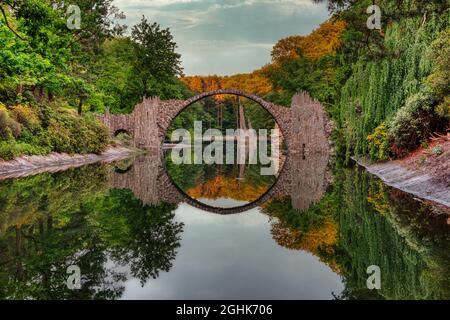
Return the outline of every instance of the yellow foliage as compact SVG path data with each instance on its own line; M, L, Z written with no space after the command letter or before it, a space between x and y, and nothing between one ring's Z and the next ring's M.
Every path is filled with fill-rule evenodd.
M263 95L270 93L272 89L272 87L270 83L260 70L257 70L248 74L238 74L230 76L219 76L215 75L209 76L187 76L180 79L194 92L201 92L214 91L220 89L229 88L236 89L256 94Z
M293 36L282 39L275 45L272 52L273 64L269 64L251 73L245 74L238 74L230 76L219 76L215 75L207 76L192 76L182 77L181 80L193 91L198 93L227 88L232 88L264 96L273 91L270 81L265 75L270 73L270 71L277 68L278 63L285 59L298 57L297 49L301 50L305 56L311 59L317 59L326 54L334 54L341 44L341 34L345 29L346 23L342 21L329 21L322 24L308 36ZM220 96L215 99L222 100L225 98Z
M374 185L370 185L367 198L368 202L373 205L374 209L382 215L384 215L389 212L390 204L389 206L388 200L385 195L385 185L382 181L378 181L374 187Z
M274 63L279 63L287 59L293 59L298 57L298 50L301 51L304 56L310 59L316 60L327 54L334 54L341 44L341 36L346 27L346 22L337 20L339 21L328 21L320 25L318 29L315 30L307 36L292 36L279 40L272 50L272 59Z
M333 255L337 240L338 228L335 222L328 218L319 226L316 226L305 232L292 228L279 221L272 224L271 235L272 233L273 238L279 245L292 250L301 250L309 252L318 257L323 262L327 263L332 270L339 273L339 268L337 264L334 260L330 261L322 256L324 255L329 256Z
M234 178L231 178L223 176L216 176L215 178L209 181L190 189L185 193L195 199L203 198L208 199L228 198L231 199L250 202L259 199L270 187L270 185L262 185L255 187L244 181L239 181Z
M31 107L22 105L18 105L12 108L12 114L15 120L21 124L28 128L32 128L36 127L40 125L40 121L38 116L34 110Z

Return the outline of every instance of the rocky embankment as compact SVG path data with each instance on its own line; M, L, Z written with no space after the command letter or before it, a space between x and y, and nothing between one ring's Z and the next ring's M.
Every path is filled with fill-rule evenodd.
M360 159L355 159L360 165L366 168L366 170L382 179L386 184L423 199L428 200L450 207L450 138L443 138L439 141L435 141L426 149L419 149L414 152L404 159L382 163L372 164L366 162Z
M14 178L38 174L44 172L53 172L62 171L72 167L76 167L101 161L104 162L110 162L126 158L132 156L133 154L137 154L137 150L118 146L110 147L104 152L100 154L71 155L62 153L54 153L44 156L22 156L10 161L0 161L0 180L10 178Z

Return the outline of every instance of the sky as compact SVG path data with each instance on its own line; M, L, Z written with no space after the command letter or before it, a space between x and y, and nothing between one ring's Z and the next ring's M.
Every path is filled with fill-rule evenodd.
M271 61L270 53L273 46L279 39L292 35L307 35L329 17L325 3L316 4L309 0L114 0L114 4L122 10L127 17L125 23L131 27L139 21L144 14L150 22L158 22L162 27L170 29L178 46L177 51L182 57L182 66L186 75L229 75L239 73L246 73L260 68Z

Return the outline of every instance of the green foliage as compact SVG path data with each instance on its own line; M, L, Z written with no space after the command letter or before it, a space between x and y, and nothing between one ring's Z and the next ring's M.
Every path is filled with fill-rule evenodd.
M10 117L7 111L5 110L0 110L0 138L1 138L5 140L12 140L15 138L19 137L21 132L21 128L20 124Z
M40 126L40 119L34 107L21 105L16 105L12 110L12 114L14 119L24 127L32 132L37 131Z
M100 153L105 150L109 142L109 133L106 127L98 122L92 115L78 116L73 110L61 108L41 107L38 114L34 107L18 105L8 111L6 108L0 109L0 159L9 160L22 155L42 155L47 154L53 151L57 152L74 153Z
M284 99L278 100L281 105L290 105L290 100L293 95L300 91L307 91L312 97L317 99L327 108L330 113L333 113L332 106L338 95L339 84L340 80L340 74L336 64L336 57L331 55L326 55L316 60L309 59L303 56L300 51L299 57L295 59L288 59L282 62L279 68L269 69L266 73L276 91L281 89L284 94ZM268 97L274 102L273 97Z
M176 44L173 40L173 37L169 29L161 29L157 23L149 23L145 17L142 17L141 22L133 27L131 35L135 52L134 76L139 78L141 85L141 96L161 96L163 99L171 89L165 86L175 85L174 81L174 77L182 74L180 55L175 52Z
M426 80L426 82L433 92L438 103L436 109L436 113L440 116L450 119L450 66L448 62L448 58L450 55L450 30L447 29L441 32L435 41L434 40L427 52L427 56L434 65L433 71Z
M367 275L366 270L369 265L378 265L382 271L382 288L377 292L384 299L447 299L450 294L448 283L448 262L450 258L446 249L449 233L445 225L445 215L440 217L438 209L421 202L414 201L411 196L389 189L380 181L358 168L343 170L335 180L342 182L339 193L343 196L336 216L340 226L340 244L342 255L339 259L345 278L347 298L360 298L367 293L366 285Z
M421 19L417 17L405 18L390 24L385 32L384 44L386 53L391 56L367 60L364 56L351 66L351 75L343 87L341 92L339 105L340 115L339 119L345 140L347 157L353 154L358 155L366 155L369 151L369 146L366 137L373 132L375 128L383 122L394 122L389 124L391 136L395 139L396 154L400 154L418 145L433 130L438 129L442 130L434 111L434 107L436 100L435 94L424 86L425 79L432 71L434 63L424 53L445 26L446 20L443 15L429 14L426 24L421 24Z
M18 156L27 155L44 155L49 153L49 149L45 147L37 146L21 142L17 142L13 140L11 141L0 141L0 159L7 160L12 160Z
M389 134L394 142L394 149L398 155L402 155L404 151L408 151L418 146L423 141L427 140L433 132L443 128L446 124L434 110L435 101L433 95L428 91L422 91L409 97L403 107L399 109L392 120L390 125Z
M103 125L98 123L91 117L79 117L71 112L63 110L58 113L53 113L53 117L49 121L47 131L48 142L52 149L57 152L76 153L100 153L105 150L108 140L108 129Z
M175 205L165 203L155 206L146 206L127 189L108 189L108 169L101 165L92 165L53 174L45 173L28 178L0 181L0 277L0 299L113 299L120 298L124 290L123 282L132 276L140 280L142 285L153 278L158 277L159 273L169 271L180 243L180 235L183 230L183 224L174 220ZM82 271L82 288L78 290L67 289L67 267L71 265L78 265ZM130 265L130 273L122 272L118 266Z
M382 20L383 30L380 32L366 28L367 15L366 10L372 1L329 1L329 8L334 14L333 19L344 20L347 26L341 37L341 45L335 54L325 55L316 61L305 57L299 49L297 57L284 60L274 67L266 68L266 73L275 90L268 98L274 102L289 105L292 95L301 90L306 90L324 105L339 129L334 135L337 151L348 160L352 156L370 156L374 159L387 159L391 155L402 155L426 140L433 131L445 131L449 117L449 69L448 59L450 47L448 27L448 11L444 1L424 1L409 0L398 2L385 0L378 4L383 8ZM389 129L389 137L375 132L383 122Z
M437 156L439 156L443 154L444 152L442 146L437 146L432 149L432 153Z
M297 248L291 239L302 244L306 233L319 227L331 216L336 225L338 237L331 250L310 251L335 270L342 276L345 286L344 292L338 297L344 299L448 299L450 295L449 276L450 255L447 249L450 236L446 221L447 215L441 210L426 203L415 201L412 196L388 187L381 181L358 167L337 169L334 173L334 182L320 202L303 211L293 209L289 198L274 199L264 208L265 212L277 218L284 227L281 239L288 240L282 245L289 245L291 249L310 250L310 247L303 245ZM366 268L371 265L378 265L381 270L382 285L380 290L368 290L366 282L368 277ZM330 234L329 230L323 233L315 233L317 243L325 243Z
M177 77L181 72L179 55L175 51L176 45L169 30L160 28L156 23L150 24L144 17L139 25L133 28L132 37L124 37L125 27L119 22L126 17L113 5L111 0L81 0L77 2L83 15L81 29L70 31L66 25L66 11L69 4L64 1L42 1L38 0L16 1L7 0L0 4L5 14L0 16L0 101L8 106L8 110L2 106L0 110L0 138L11 143L2 145L4 158L10 158L15 155L55 151L73 153L102 152L108 142L106 129L91 117L79 117L63 109L67 106L77 110L79 115L91 111L103 112L107 108L116 113L129 113L144 96L159 95L162 99L185 98L191 94Z

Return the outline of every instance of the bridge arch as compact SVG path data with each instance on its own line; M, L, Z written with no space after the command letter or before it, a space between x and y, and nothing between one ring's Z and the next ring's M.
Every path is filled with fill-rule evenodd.
M107 113L96 117L109 128L111 135L122 129L133 132L134 145L138 148L146 149L154 154L159 153L169 127L177 115L187 107L204 98L216 95L230 94L245 97L259 104L273 116L282 134L283 141L286 145L288 153L307 153L316 150L329 148L327 139L331 132L332 128L327 118L326 112L319 102L311 98L307 93L303 92L294 95L290 107L281 106L268 102L256 95L235 89L220 89L199 94L186 100L161 100L156 97L143 99L142 103L136 105L132 113L125 115L114 115Z
M181 102L174 108L163 108L168 111L168 113L165 118L167 119L164 123L160 123L160 128L163 132L161 138L163 140L173 120L184 110L193 104L205 98L220 95L233 95L247 98L257 103L273 117L280 130L282 135L286 139L290 133L291 113L290 108L276 105L266 101L257 95L236 89L227 89L225 88L201 93ZM162 101L163 105L164 101Z
M120 173L115 171L111 176L112 186L130 188L145 204L154 204L164 201L172 203L186 202L195 207L208 211L223 214L228 214L246 211L258 205L275 196L290 195L295 208L301 208L305 207L323 192L323 181L328 181L323 172L316 168L325 168L330 151L329 138L332 128L325 111L318 101L311 99L307 93L300 93L293 96L290 108L273 104L264 100L256 95L235 89L220 89L199 94L186 100L161 100L157 98L146 98L136 106L131 114L125 115L112 115L108 113L97 116L109 129L112 136L117 130L125 129L134 133L134 142L136 147L147 149L152 158L148 157L142 160L138 160L128 171ZM161 147L168 129L174 118L184 109L203 98L222 94L229 94L245 97L258 103L272 115L278 125L288 148L287 163L281 165L277 182L258 200L250 204L235 208L221 209L210 207L193 199L188 198L171 180L162 164L166 164L162 156Z
M126 128L120 128L116 130L115 130L113 134L115 137L119 135L120 134L126 134L132 136L133 136L133 132L130 130Z

